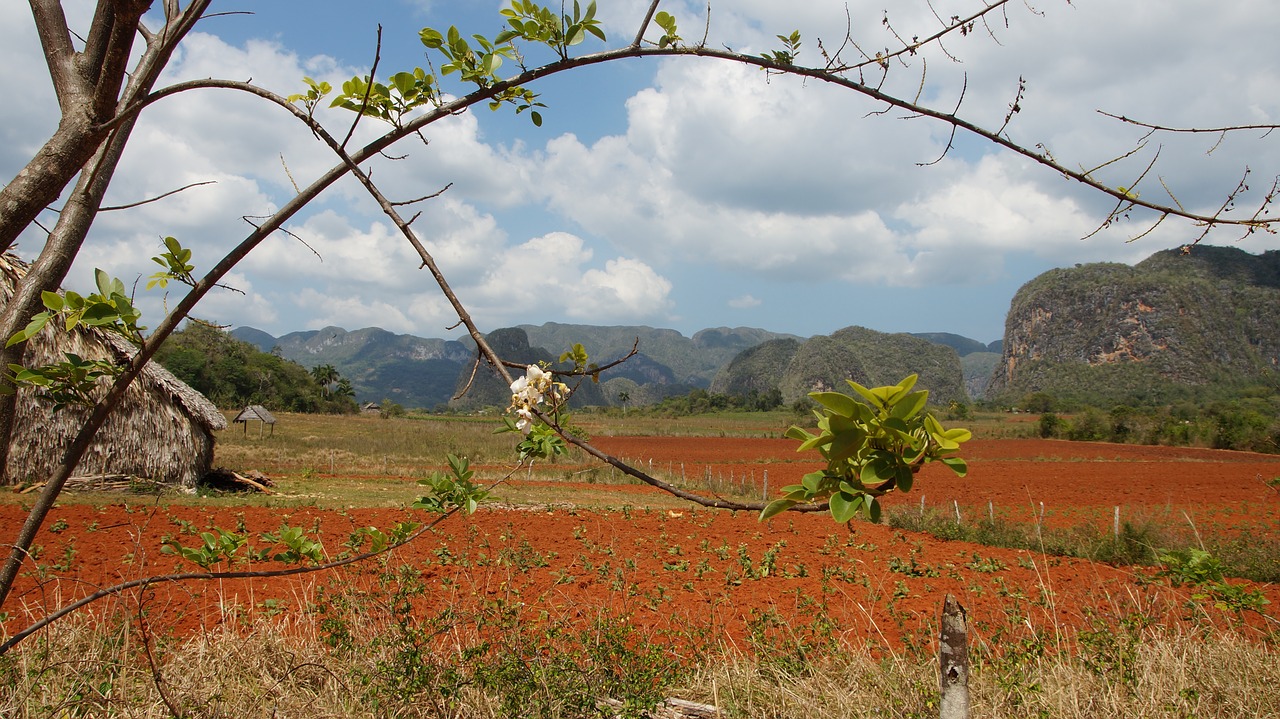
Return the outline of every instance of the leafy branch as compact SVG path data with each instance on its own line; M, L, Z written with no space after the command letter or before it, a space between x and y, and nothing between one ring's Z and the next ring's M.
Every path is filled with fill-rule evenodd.
M802 441L797 451L817 449L827 462L826 469L804 475L801 484L783 487L783 497L770 503L761 513L762 521L801 504L826 500L836 522L849 522L860 510L874 523L882 516L878 498L895 490L906 492L911 489L915 474L926 463L939 461L962 478L967 472L967 463L952 454L973 435L966 429L946 429L925 409L928 391L911 391L918 377L912 374L896 385L868 388L847 379L857 396L836 392L814 392L808 395L822 406L814 412L818 419L818 435L793 425L785 436Z

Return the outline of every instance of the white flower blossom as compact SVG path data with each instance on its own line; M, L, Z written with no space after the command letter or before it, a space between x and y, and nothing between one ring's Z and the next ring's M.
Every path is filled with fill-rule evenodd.
M564 384L555 382L552 374L534 363L526 368L526 374L515 379L510 386L512 396L509 411L514 412L518 418L515 424L516 428L527 434L535 422L534 409L550 395L552 403L558 403L562 393L568 390Z

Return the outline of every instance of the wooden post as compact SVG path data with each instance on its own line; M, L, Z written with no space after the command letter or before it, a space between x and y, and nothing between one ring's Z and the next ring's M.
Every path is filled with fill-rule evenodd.
M1114 509L1113 530L1114 539L1118 540L1120 533L1120 508L1117 504Z
M769 490L768 473L767 469L763 471L763 488L762 492L763 498L767 502L769 495Z
M940 689L939 719L969 719L969 694L968 689L969 665L966 612L953 595L948 594L945 599L942 612L939 652Z

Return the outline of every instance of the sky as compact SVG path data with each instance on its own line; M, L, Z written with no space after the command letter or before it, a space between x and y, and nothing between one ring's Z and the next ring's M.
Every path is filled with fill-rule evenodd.
M748 326L810 337L855 324L886 332L953 332L986 342L1001 339L1008 305L1019 287L1047 269L1101 261L1130 263L1197 237L1200 229L1172 219L1138 240L1154 217L1142 213L1090 237L1114 202L1018 155L961 132L948 152L949 126L891 109L853 92L706 58L645 58L575 71L529 86L544 104L542 128L507 110L477 109L430 125L370 168L393 200L447 192L420 204L416 230L482 329L548 322L669 327L690 335L703 327ZM1100 110L1177 127L1280 123L1280 18L1268 0L1018 1L974 31L890 66L883 88L990 128L1001 126L1022 80L1026 89L1004 134L1017 143L1047 149L1068 167L1092 168L1107 185L1128 187L1159 152L1139 192L1204 213L1218 208L1248 167L1250 188L1236 203L1248 215L1280 174L1280 134L1157 135L1133 156L1105 165L1143 143L1145 131L1098 114ZM242 217L268 215L336 161L297 121L259 100L207 89L152 105L135 131L106 203L114 206L153 197L193 182L214 182L153 203L100 216L66 284L86 290L97 267L136 285L145 324L155 324L171 297L143 289L167 234L194 250L197 270L209 267L251 230ZM412 251L357 185L342 181L257 249L224 280L240 292L216 291L193 314L230 327L252 326L275 335L333 325L436 337L456 336L456 317ZM428 63L417 31L426 26L492 36L502 28L501 3L470 0L215 0L212 12L185 41L161 83L208 77L248 80L285 95L299 91L304 75L335 84L368 71L382 25L381 78ZM779 48L778 34L802 33L800 64L821 64L820 47L835 53L847 34L870 53L940 29L938 18L973 13L975 2L904 0L886 5L858 0L722 0L706 2L663 2L686 38L753 54ZM57 124L58 112L25 1L0 0L0 182L16 174ZM629 43L648 2L599 0L607 40L574 47L578 55ZM1256 252L1277 248L1276 235L1222 229L1204 241ZM335 135L345 135L352 113L326 109L317 115ZM65 2L72 27L87 29L91 3ZM24 257L38 252L41 237L31 230L18 243ZM364 120L355 139L368 142L387 128Z

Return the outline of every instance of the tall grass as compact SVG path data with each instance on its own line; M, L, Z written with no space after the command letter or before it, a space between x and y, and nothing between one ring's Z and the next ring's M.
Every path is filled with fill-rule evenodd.
M552 717L644 716L667 696L717 706L722 717L822 719L840 717L931 717L937 715L936 663L931 649L903 650L846 642L827 628L802 627L753 633L746 641L730 644L703 627L689 627L678 633L643 634L622 617L597 608L588 623L524 617L516 606L493 601L480 610L448 610L426 618L413 612L414 579L403 574L384 578L388 593L370 596L335 586L296 624L278 619L246 623L232 614L215 629L185 639L161 640L146 635L125 616L104 623L87 616L68 621L0 659L0 716L18 718L122 716L147 717ZM1280 709L1280 667L1274 643L1247 640L1229 630L1165 630L1132 615L1071 635L1037 636L1018 642L976 646L970 681L974 717L1082 719L1103 716L1229 718L1275 716ZM1024 628L1009 626L1008 635L1025 635Z

